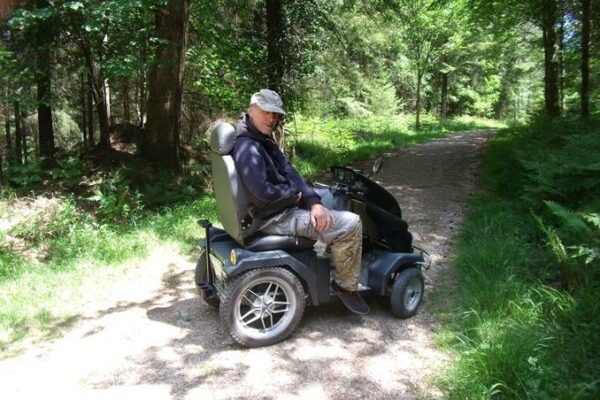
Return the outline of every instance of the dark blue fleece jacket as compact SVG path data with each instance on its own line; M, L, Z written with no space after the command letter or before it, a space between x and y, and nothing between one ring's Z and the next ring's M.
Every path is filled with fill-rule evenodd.
M301 201L298 206L308 209L315 203L320 203L320 197L306 182L292 166L272 137L264 135L253 125L248 115L244 113L239 119L236 126L236 132L237 136L234 148L232 153L237 170L244 185L250 202L255 206L261 208L274 201L295 196L300 192L302 193Z

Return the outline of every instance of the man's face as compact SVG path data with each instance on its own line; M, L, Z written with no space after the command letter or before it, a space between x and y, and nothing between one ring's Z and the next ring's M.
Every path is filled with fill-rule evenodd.
M278 121L279 117L277 113L265 111L259 107L254 104L249 111L249 115L253 124L262 134L267 135L271 135Z

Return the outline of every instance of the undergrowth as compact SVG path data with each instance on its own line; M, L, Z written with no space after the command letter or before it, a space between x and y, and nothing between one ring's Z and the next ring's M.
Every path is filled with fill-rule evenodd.
M442 380L448 398L464 399L468 398L595 399L600 396L600 307L597 294L600 287L600 173L600 153L593 150L600 148L600 120L584 122L569 120L549 121L541 120L529 125L502 130L493 138L485 160L482 182L487 192L473 201L472 209L464 224L457 251L457 286L448 295L455 307L445 311L450 322L439 336L440 342L456 353L456 359Z
M144 257L153 248L167 242L175 242L187 253L193 252L203 232L196 222L200 218L208 218L217 224L215 200L211 192L204 191L210 180L207 166L196 162L186 168L186 175L175 177L163 171L153 170L138 160L122 161L98 167L84 154L64 154L57 158L56 165L47 171L34 163L7 169L7 179L13 186L4 189L0 203L0 219L7 222L16 217L19 223L4 225L0 232L0 319L0 352L26 337L52 332L56 326L73 317L61 311L60 303L65 297L75 299L82 284L91 274L101 276L121 267L126 261ZM313 177L331 165L345 164L405 145L415 144L456 130L497 127L497 122L464 118L439 123L431 118L423 118L424 131L417 133L407 128L413 121L400 119L326 120L299 118L288 124L288 141L296 151L294 163L306 177ZM50 203L33 212L38 201ZM27 215L19 215L19 208ZM30 198L32 192L36 201Z

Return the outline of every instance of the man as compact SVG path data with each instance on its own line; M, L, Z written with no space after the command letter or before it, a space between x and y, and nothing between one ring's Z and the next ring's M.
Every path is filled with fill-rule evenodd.
M263 89L252 95L248 112L241 115L236 126L237 139L233 152L234 161L250 202L259 209L274 201L289 198L296 198L292 206L269 218L261 226L260 231L266 234L302 236L321 241L330 246L332 261L336 269L336 277L332 284L333 289L349 310L365 315L369 310L368 305L357 292L361 264L362 242L362 224L358 215L345 211L333 210L334 196L328 191L320 191L321 195L311 188L292 166L273 139L273 131L277 126L281 117L285 115L282 100L276 92L267 89Z

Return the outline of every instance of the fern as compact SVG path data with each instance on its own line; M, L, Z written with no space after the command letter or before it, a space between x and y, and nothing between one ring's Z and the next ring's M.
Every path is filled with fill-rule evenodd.
M552 252L555 256L558 262L562 265L568 265L570 261L570 257L568 255L565 247L561 239L554 228L547 226L544 222L542 218L534 214L534 217L538 223L541 229L546 236L548 246Z
M583 215L582 213L582 218L594 227L595 229L600 231L600 214L596 213L584 213Z
M580 214L573 211L563 206L556 202L552 201L545 200L544 202L555 216L556 216L569 228L581 233L590 233L590 228L586 225L585 221Z
M600 195L600 152L591 150L600 148L600 135L592 132L578 134L562 139L551 148L539 141L535 141L517 151L516 155L524 169L529 182L524 185L523 198L534 204L541 198L556 200L574 205L585 203L587 199Z

